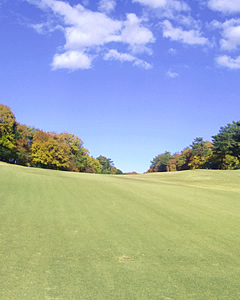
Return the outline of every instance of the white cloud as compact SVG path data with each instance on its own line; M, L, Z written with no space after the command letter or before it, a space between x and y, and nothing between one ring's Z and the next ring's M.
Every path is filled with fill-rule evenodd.
M227 21L220 25L219 23L218 27L223 29L222 36L224 37L220 41L221 48L224 50L228 50L229 51L237 49L240 45L240 19L231 19Z
M179 41L186 44L193 45L204 45L208 44L208 39L204 37L202 37L200 31L195 29L190 30L188 31L184 30L180 27L173 27L170 21L166 20L162 23L163 25L163 35L165 38L169 38L174 41Z
M127 53L120 53L116 50L115 49L111 49L106 55L105 53L104 59L107 60L119 60L121 62L126 62L124 61L133 62L136 58L134 56Z
M166 6L167 4L167 0L133 0L133 2L137 2L143 5L148 6L154 8L162 8Z
M139 59L137 59L135 60L133 65L147 70L150 69L152 69L152 65L148 63L143 60Z
M220 43L221 49L227 51L231 51L236 50L240 48L240 19L230 19L222 23L216 20L214 20L210 23L210 27L211 26L215 29L221 30L222 39L220 39Z
M63 68L73 70L83 69L87 69L91 68L91 64L92 60L89 56L79 51L66 51L65 53L59 54L55 54L54 58L53 59L52 66L53 70L55 70Z
M145 6L147 6L156 9L156 8L165 9L169 8L173 9L177 11L182 11L189 10L189 6L183 1L175 0L133 0L133 2L137 2Z
M62 16L64 20L66 42L65 49L81 49L86 47L102 45L105 43L115 41L119 39L119 33L121 29L122 25L122 21L116 21L110 18L103 13L98 12L94 12L90 10L85 9L82 5L79 4L73 7L67 3L62 1L48 0L42 0L46 5L47 3L54 13Z
M116 5L116 1L114 0L100 0L99 3L98 7L100 11L108 13L112 12L115 9Z
M238 0L209 0L208 5L210 9L217 11L219 11L226 14L239 13L240 11L240 1Z
M89 4L89 0L82 0L82 3L84 6L88 6Z
M240 69L240 56L239 56L236 58L235 59L230 57L231 56L224 55L222 56L220 56L216 58L216 61L218 65L231 69Z
M176 22L188 28L195 29L199 29L201 26L201 22L199 20L195 20L192 16L188 15L185 15L182 14L178 15L178 16L174 18Z
M120 41L120 31L122 26L121 22L112 20L103 14L89 11L84 11L78 15L79 20L77 24L68 24L73 26L66 27L65 31L66 43L65 48L70 49L79 49L87 47L98 46L104 45L106 43Z
M182 1L174 0L170 0L172 1L168 1L169 5L169 7L170 7L177 11L189 11L190 9L189 5L185 2L181 0Z
M176 55L177 51L176 49L172 48L171 47L168 51L168 53L172 55Z
M131 1L136 2L151 10L148 12L150 17L151 16L155 15L159 18L163 18L176 19L180 17L182 13L188 12L191 10L190 7L185 1L181 0L133 0Z
M175 78L179 76L179 73L173 72L170 70L166 73L167 77L171 78Z
M137 58L134 56L127 53L120 53L116 50L115 49L111 49L106 55L105 53L104 59L107 60L117 60L121 62L132 62L133 64L133 65L146 69L151 69L152 67L150 64L142 60Z
M44 34L55 31L56 30L63 30L64 32L64 28L63 27L58 25L56 26L52 24L50 23L52 22L43 22L45 23L34 24L30 26L40 34Z
M140 52L146 50L145 44L146 45L155 42L155 39L151 31L147 28L141 25L142 20L138 18L135 14L132 13L127 15L127 19L124 23L124 25L123 29L121 33L121 40L126 43L129 44L133 51L138 52Z
M222 23L216 20L212 20L208 25L210 29L218 29L222 27Z
M43 23L35 24L31 25L32 28L36 30L39 34L45 34L46 32L50 32L54 30L51 30L49 24L50 26L49 22L47 22Z

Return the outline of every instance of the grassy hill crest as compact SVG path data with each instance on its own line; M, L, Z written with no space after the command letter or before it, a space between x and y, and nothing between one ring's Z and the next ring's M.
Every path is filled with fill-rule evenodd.
M30 168L0 163L0 263L2 267L0 273L0 299L205 299L239 299L240 253L240 171L223 171L201 170L167 173L157 173L141 175L109 175L76 173Z

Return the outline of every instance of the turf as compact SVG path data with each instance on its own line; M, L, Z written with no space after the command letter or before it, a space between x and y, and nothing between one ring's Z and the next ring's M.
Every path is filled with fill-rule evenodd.
M201 170L171 173L160 173L140 175L121 175L117 176L74 173L28 168L0 163L0 299L8 300L15 299L146 299L205 299L240 299L239 279L240 275L240 171L219 171Z

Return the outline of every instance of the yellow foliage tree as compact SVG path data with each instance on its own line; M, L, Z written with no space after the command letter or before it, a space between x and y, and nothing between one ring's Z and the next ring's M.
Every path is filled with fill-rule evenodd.
M33 163L37 166L50 168L55 169L61 169L66 170L69 166L69 158L70 149L65 140L64 137L55 133L51 133L39 131L34 135L31 151Z
M194 155L196 156L192 156L190 159L190 163L189 161L188 165L192 170L201 168L202 164L203 166L204 164L207 160L207 157L198 156Z
M15 117L10 108L4 105L0 104L0 146L1 146L7 149L12 150L15 148L15 137L14 128L16 123L15 122Z

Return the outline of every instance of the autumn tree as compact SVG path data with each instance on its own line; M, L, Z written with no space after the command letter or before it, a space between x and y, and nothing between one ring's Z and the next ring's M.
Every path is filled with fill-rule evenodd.
M69 170L73 171L84 172L86 170L88 162L89 162L88 157L89 151L83 147L83 142L79 137L74 135L67 132L65 132L60 134L60 136L64 139L68 146L70 151L69 154Z
M177 161L180 154L176 153L175 153L169 161L168 168L170 173L171 172L177 171Z
M14 159L14 154L16 146L15 137L15 130L16 124L15 117L10 108L7 106L0 104L0 160L8 162L12 162Z
M211 151L212 145L210 142L207 142L203 141L203 138L196 138L193 142L191 146L190 145L191 149L188 156L189 160L188 165L190 169L193 169L206 168L210 167L209 160L212 154L212 149Z
M96 159L90 156L86 155L86 164L84 170L84 172L89 173L93 173L100 174L101 172L101 165L98 159Z
M70 149L63 136L55 133L50 133L42 131L37 131L33 138L33 143L31 148L32 152L31 153L33 162L35 166L53 169L65 170L69 167Z
M236 169L239 164L239 162L238 158L232 155L228 155L228 154L224 157L222 165L222 169L227 170L232 170Z

